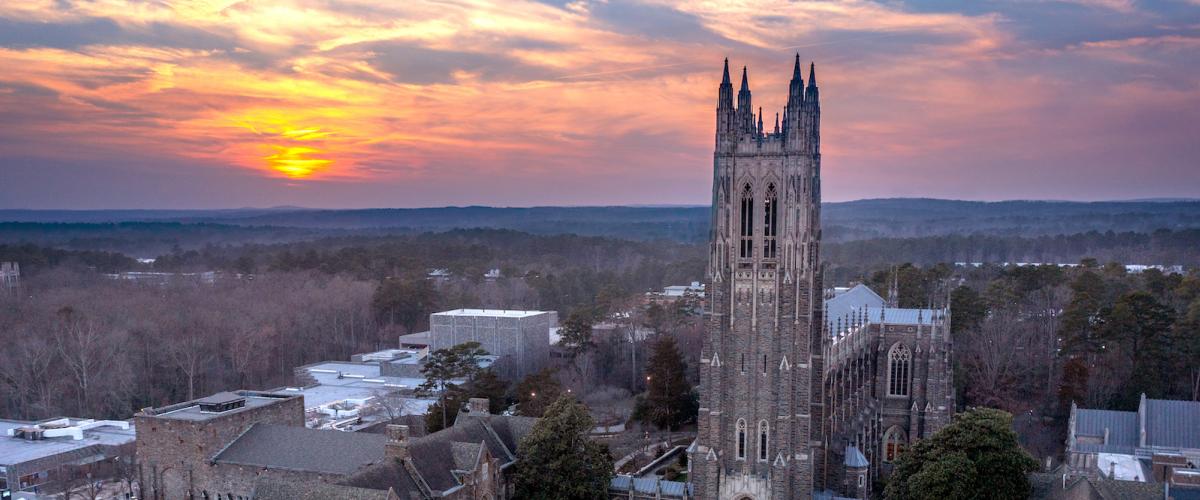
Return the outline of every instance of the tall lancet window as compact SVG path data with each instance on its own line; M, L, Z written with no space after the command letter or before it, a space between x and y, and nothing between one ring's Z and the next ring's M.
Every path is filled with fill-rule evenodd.
M772 259L776 258L776 243L778 215L776 190L774 184L769 184L767 190L764 200L764 220L763 243L763 258Z
M737 459L742 460L746 459L747 437L747 425L744 419L738 419L736 423L736 439Z
M892 396L908 396L911 376L911 353L907 347L901 343L897 343L890 349L888 357L889 367L888 394Z
M886 431L884 437L884 452L883 461L886 463L892 463L897 459L906 446L907 439L904 431L897 427L893 426Z
M744 259L752 258L753 254L753 234L754 204L752 191L750 185L746 184L743 189L741 195L740 242L740 257Z
M758 444L758 461L764 461L768 460L769 428L769 423L765 420L761 420L758 424L759 443Z

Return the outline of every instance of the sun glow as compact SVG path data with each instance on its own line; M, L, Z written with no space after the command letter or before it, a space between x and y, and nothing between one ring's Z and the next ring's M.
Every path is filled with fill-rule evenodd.
M297 179L307 178L318 172L327 168L332 164L332 160L314 156L324 153L321 150L309 147L289 146L271 146L276 150L275 154L264 157L272 169L290 178Z

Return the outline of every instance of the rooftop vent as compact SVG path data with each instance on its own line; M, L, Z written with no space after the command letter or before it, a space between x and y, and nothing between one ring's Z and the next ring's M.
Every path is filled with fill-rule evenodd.
M245 405L245 397L231 392L221 392L196 401L202 412L221 413L244 407Z

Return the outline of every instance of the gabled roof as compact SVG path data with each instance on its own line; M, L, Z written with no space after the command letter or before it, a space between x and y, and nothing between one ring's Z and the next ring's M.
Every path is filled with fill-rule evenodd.
M825 301L825 310L827 318L831 320L848 315L855 310L864 307L873 307L878 308L886 306L886 301L869 287L863 284L859 284L836 296Z
M1183 448L1200 449L1200 402L1150 399L1145 399L1143 407L1139 409L1144 412L1146 417L1144 421L1146 436L1145 446L1152 447Z
M385 445L388 437L378 434L360 433L313 429L303 427L256 423L215 456L212 461L216 463L244 465L276 469L348 475L384 461Z
M429 435L409 439L408 454L411 458L411 463L419 477L412 477L407 468L394 462L374 466L347 479L343 484L379 489L391 487L397 491L401 498L405 498L404 491L420 492L417 486L422 480L432 490L445 491L460 485L460 479L455 475L454 470L473 470L477 462L479 453L484 448L503 465L514 461L520 440L528 433L536 419L528 417L471 414L464 412L459 414L454 425Z
M1082 409L1076 409L1074 432L1077 438L1075 443L1074 450L1082 452L1098 452L1128 454L1133 454L1138 442L1138 425L1136 412ZM1084 436L1102 439L1108 429L1108 443L1079 443L1078 436Z

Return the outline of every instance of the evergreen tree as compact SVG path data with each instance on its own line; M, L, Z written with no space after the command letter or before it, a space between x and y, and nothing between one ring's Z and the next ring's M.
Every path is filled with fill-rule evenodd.
M524 416L541 417L548 407L559 398L562 393L562 387L554 376L554 371L549 368L529 375L520 382L515 388L518 404L518 414Z
M419 395L438 395L438 409L441 415L441 426L447 426L450 409L457 413L458 405L453 406L447 401L447 397L452 394L462 400L461 394L456 394L461 390L456 382L465 379L470 383L479 371L479 357L487 355L487 351L481 348L479 343L473 341L456 345L447 349L438 349L428 355L420 371L427 379L416 389Z
M658 340L654 343L652 352L647 363L647 390L639 399L635 414L639 420L653 425L660 429L675 431L681 425L694 419L698 410L697 399L686 379L686 365L672 337L660 334Z
M951 332L956 338L962 332L977 328L987 313L987 306L980 294L970 287L964 286L959 286L951 293L951 316L953 320L951 324Z
M1172 361L1178 353L1173 350L1175 342L1173 327L1175 316L1174 310L1156 300L1149 292L1135 291L1123 295L1110 307L1101 312L1100 331L1103 338L1119 347L1121 352L1128 357L1133 367L1133 375L1124 392L1124 406L1131 407L1142 392L1152 397L1162 397L1170 393L1172 382Z
M592 441L588 435L595 424L585 407L570 396L562 396L550 406L519 445L517 469L514 480L515 496L522 499L543 500L605 499L612 475L613 464L606 445Z
M1102 278L1089 269L1079 274L1070 285L1073 297L1064 311L1062 319L1062 334L1064 338L1064 349L1069 352L1086 353L1095 352L1099 347L1100 339L1096 327L1101 310L1105 304L1106 288Z
M1037 462L1022 449L1012 428L1012 415L1000 410L980 408L956 416L955 421L932 436L920 441L899 456L884 492L885 498L902 500L913 499L1024 499L1029 496L1030 486L1026 474L1037 469Z

